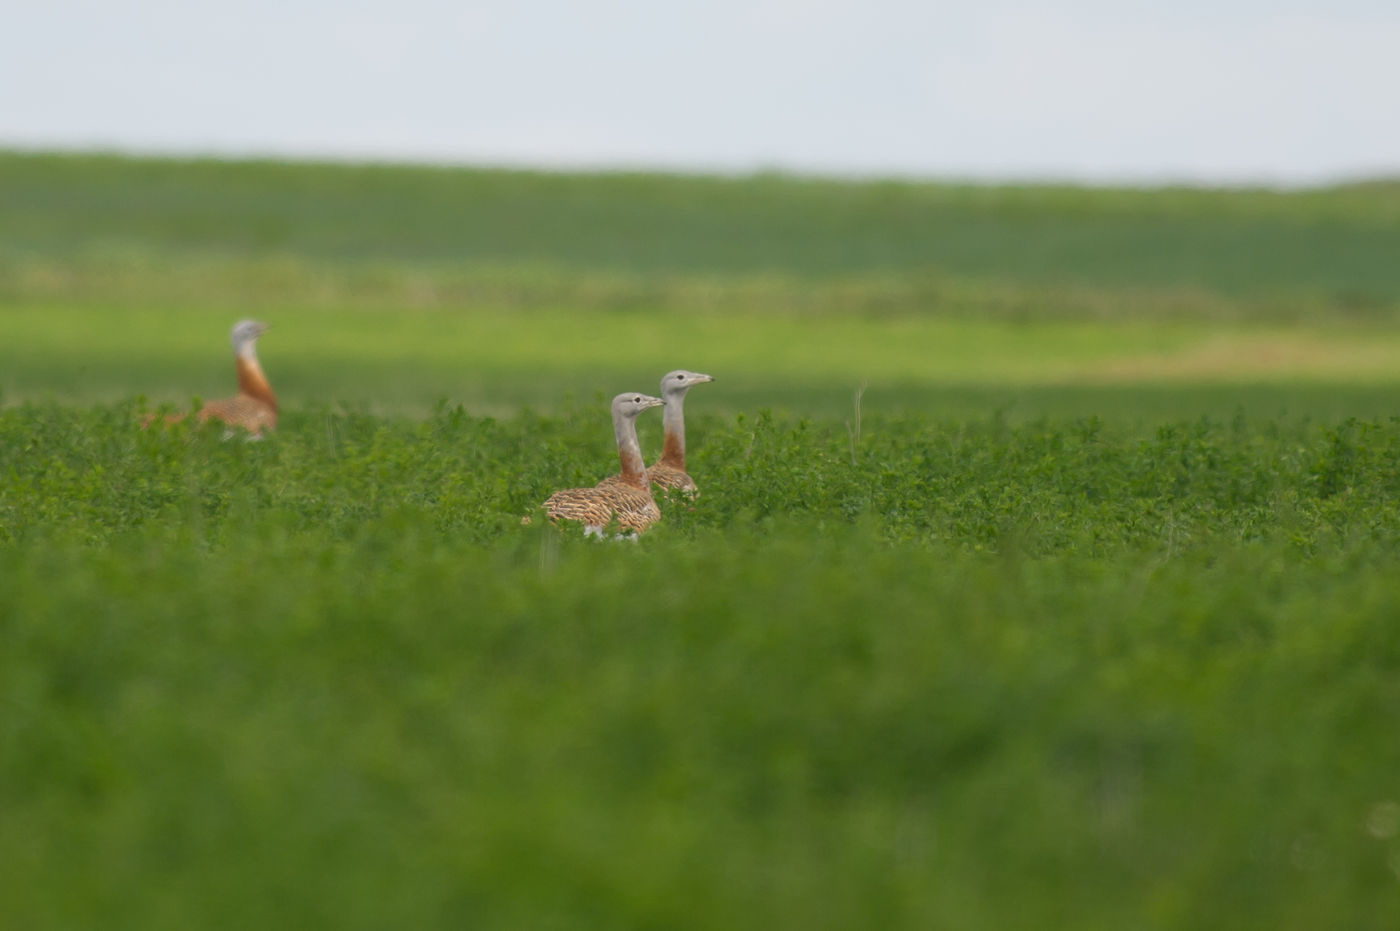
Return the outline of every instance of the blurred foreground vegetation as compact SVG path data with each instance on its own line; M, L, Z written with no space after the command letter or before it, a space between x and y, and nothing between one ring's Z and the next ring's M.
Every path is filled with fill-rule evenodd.
M995 420L866 419L858 439L840 423L777 418L693 417L698 502L666 505L666 520L637 544L601 544L518 519L551 489L608 468L607 439L586 410L494 421L446 408L423 420L325 412L295 415L265 443L225 442L217 428L135 432L130 406L89 410L20 406L0 413L0 702L6 708L0 750L0 922L13 927L542 927L1013 927L1065 920L1077 927L1390 928L1400 911L1400 633L1400 421L1320 425L1301 420L1166 423L1147 433L1085 420L1013 426Z
M777 176L727 179L0 154L0 863L2 928L757 927L1393 928L1400 917L1400 337L1400 186L1382 183L1303 192L1090 189L835 182ZM592 482L616 468L603 400L680 365L719 376L687 402L695 503L667 502L663 522L635 544L600 544L522 517L553 489ZM260 352L284 406L279 432L260 444L225 439L217 426L141 432L139 416L232 391L227 327L243 315L272 321ZM660 444L655 417L639 425L649 457Z

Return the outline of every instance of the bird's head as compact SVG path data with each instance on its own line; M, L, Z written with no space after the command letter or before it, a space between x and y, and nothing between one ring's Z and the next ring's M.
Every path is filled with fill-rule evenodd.
M682 396L692 387L696 385L714 381L713 376L685 370L674 370L666 374L661 381L661 390L664 397L669 398Z
M660 406L665 403L662 399L635 392L628 392L617 395L613 400L612 405L613 412L624 417L634 418L643 411L650 408Z
M251 349L258 337L269 328L267 323L246 319L238 322L231 329L231 342L235 355L241 355Z

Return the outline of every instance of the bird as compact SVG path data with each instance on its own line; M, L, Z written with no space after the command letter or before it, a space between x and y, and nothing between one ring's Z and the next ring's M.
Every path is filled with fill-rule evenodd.
M243 428L255 439L261 439L265 431L273 431L277 425L278 411L277 399L259 362L256 352L256 341L269 327L263 322L246 319L237 322L231 329L230 338L234 353L238 390L234 397L206 402L195 415L201 423L211 420L219 420L232 428ZM175 424L185 419L186 414L175 414L164 417L165 424ZM142 424L143 429L155 420L155 415L149 415Z
M621 470L615 481L604 481L592 487L566 489L554 493L541 505L552 521L567 520L584 522L587 535L602 535L605 527L614 522L622 529L640 533L661 517L652 495L636 434L635 420L642 411L665 404L662 399L635 392L627 392L615 396L611 403L611 411Z
M685 470L685 436L683 406L686 393L693 386L714 381L714 377L681 369L666 373L661 380L661 394L665 403L663 414L663 451L660 459L646 471L649 481L664 488L676 489L692 494L697 492L697 485Z
M665 407L663 414L663 449L660 459L646 471L648 481L665 489L674 489L690 496L698 494L697 485L685 470L685 435L683 406L686 393L693 386L714 381L713 376L684 370L674 370L663 376L660 385ZM621 483L622 476L610 476L599 484Z

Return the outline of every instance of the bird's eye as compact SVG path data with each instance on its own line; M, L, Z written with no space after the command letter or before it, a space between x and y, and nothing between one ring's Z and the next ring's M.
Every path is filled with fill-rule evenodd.
M676 380L684 380L685 375L681 374L677 374L676 376Z

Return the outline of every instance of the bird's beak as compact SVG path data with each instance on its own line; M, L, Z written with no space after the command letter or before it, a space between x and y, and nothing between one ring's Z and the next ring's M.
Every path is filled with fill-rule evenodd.
M711 382L715 381L714 376L703 374L698 377L704 382Z

